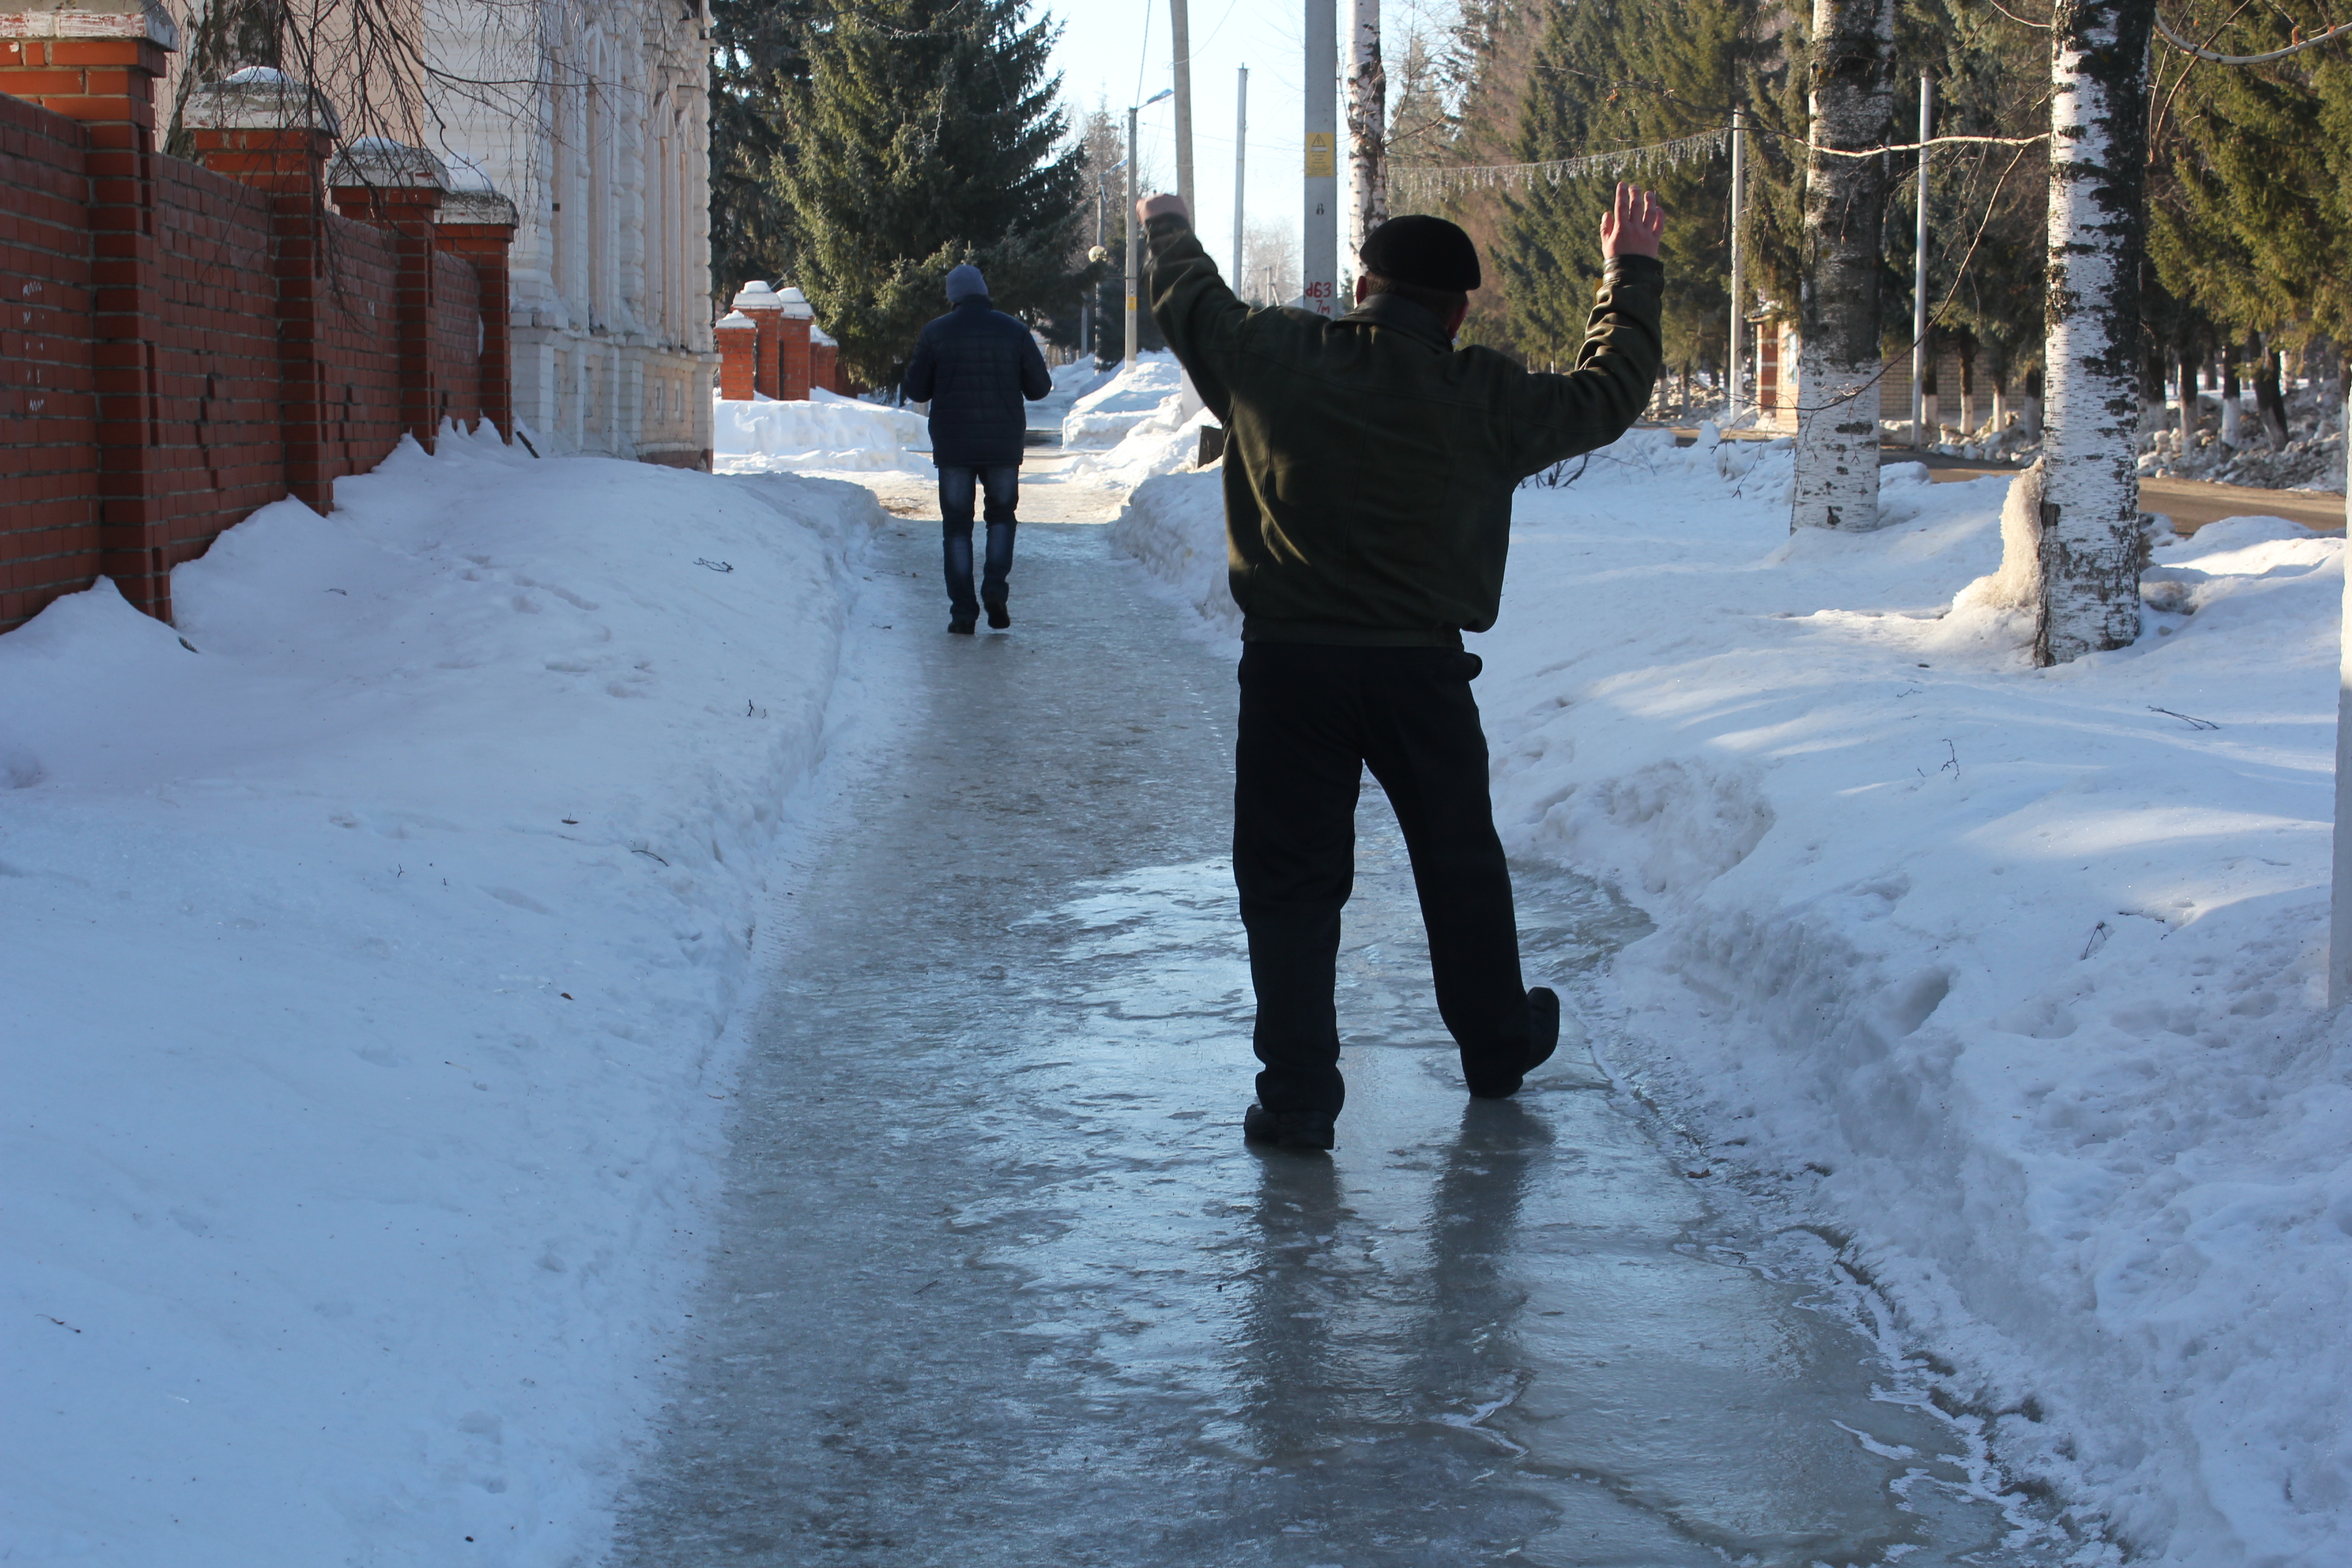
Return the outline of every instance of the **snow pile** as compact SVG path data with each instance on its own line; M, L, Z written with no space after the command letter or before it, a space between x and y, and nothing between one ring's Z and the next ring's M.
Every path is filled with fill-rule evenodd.
M2323 1012L2342 543L2273 518L2221 522L2158 549L2144 635L2133 647L2037 672L2000 571L2003 479L1932 486L1916 465L1887 469L1884 532L1788 536L1785 451L1666 447L1640 434L1519 496L1507 595L1477 691L1492 733L1497 815L1513 848L1610 877L1658 922L1586 1004L1613 1072L1667 1107L1692 1139L1691 1163L1837 1243L1843 1267L1880 1288L1909 1341L1949 1362L1946 1394L1981 1421L2010 1465L2147 1563L2328 1564L2352 1559L2352 1354L2341 1326L2352 1269L2352 1028ZM1146 485L1116 536L1198 603L1207 596L1213 476Z
M807 401L714 399L714 467L721 473L777 472L807 469L864 471L905 469L927 465L929 442L925 417L906 408L869 402L815 389Z
M262 510L173 576L177 629L134 613L110 584L60 601L0 643L0 1077L8 1083L0 1274L13 1314L0 1389L0 1560L136 1563L558 1563L590 1560L698 1262L730 1065L721 1033L745 982L762 875L792 790L817 756L843 632L849 558L881 516L866 490L790 477L736 480L593 458L543 462L451 435L435 458L407 443L323 521L291 500Z
M2343 493L2347 474L2342 405L2329 384L2305 379L2282 387L2286 440L2278 447L2250 383L2243 389L2233 444L2220 439L2224 420L2222 400L2214 393L2196 394L2193 440L2185 449L2180 437L2178 399L2163 411L2160 426L2143 434L2139 470L2144 475L2197 479L2242 486Z
M1158 415L1171 397L1181 395L1181 373L1171 352L1142 352L1134 366L1124 366L1106 382L1077 398L1063 423L1063 442L1066 447L1102 448L1116 447L1133 428Z
M1201 472L1167 474L1147 479L1135 489L1109 531L1115 546L1139 560L1173 588L1174 595L1217 631L1238 638L1243 618L1231 595L1221 477L1214 469Z

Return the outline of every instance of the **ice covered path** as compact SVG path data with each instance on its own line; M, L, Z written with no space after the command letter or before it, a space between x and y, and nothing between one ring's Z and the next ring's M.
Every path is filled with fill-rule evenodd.
M1025 525L1010 635L944 636L934 514L925 509L880 542L862 616L866 688L908 690L904 717L842 784L813 858L782 884L768 930L776 978L740 1089L730 1184L711 1276L660 1435L627 1490L614 1568L783 1564L1212 1568L1212 1564L1679 1564L2010 1562L1997 1510L1950 1490L1949 1429L1870 1392L1886 1374L1863 1340L1736 1257L1745 1247L1572 1047L1516 1102L1468 1102L1426 990L1417 913L1384 803L1369 791L1342 1002L1351 1097L1335 1158L1258 1154L1239 1140L1250 1075L1247 984L1224 859L1234 684L1230 654L1192 638L1096 526ZM1598 889L1554 878L1522 884L1535 971L1563 979L1639 929Z

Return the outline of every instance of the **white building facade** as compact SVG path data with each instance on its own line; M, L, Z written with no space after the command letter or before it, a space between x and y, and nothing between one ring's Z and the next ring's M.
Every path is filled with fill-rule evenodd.
M515 203L520 219L510 255L513 407L522 430L543 452L595 453L688 467L709 467L711 445L711 389L716 362L709 309L709 18L701 0L666 5L636 0L424 0L427 99L438 121L436 150L457 169L468 163Z

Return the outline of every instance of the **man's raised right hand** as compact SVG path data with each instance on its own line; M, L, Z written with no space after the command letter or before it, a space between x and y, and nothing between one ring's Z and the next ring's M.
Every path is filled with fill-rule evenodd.
M1602 218L1601 248L1605 258L1633 255L1657 259L1664 219L1663 210L1655 193L1620 182L1616 186L1612 211Z

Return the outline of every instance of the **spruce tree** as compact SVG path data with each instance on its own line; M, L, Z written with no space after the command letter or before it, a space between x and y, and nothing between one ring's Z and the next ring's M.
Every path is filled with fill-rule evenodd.
M2340 341L2352 340L2352 277L2341 262L2352 235L2352 48L2340 42L2257 67L2227 67L2159 50L2157 100L2169 108L2157 127L2158 178L2151 182L2149 247L2166 289L2200 307L2239 342L2258 336L2273 344L2301 346L2315 332ZM2221 53L2251 55L2276 49L2325 27L2326 21L2307 2L2259 10L2196 0L2180 10L2176 26Z
M774 165L785 149L785 120L790 96L808 76L807 36L821 0L710 0L711 29L709 226L713 292L721 308L749 279L788 279L794 270L794 220L773 179Z
M1056 28L1028 19L1028 0L824 0L809 36L807 81L796 90L774 181L794 215L797 280L840 343L843 363L869 384L895 385L923 324L944 310L944 274L961 261L982 268L999 310L1033 313L1066 303L1079 284L1070 256L1083 206L1079 149L1063 144L1067 129L1048 61Z
M1542 163L1671 141L1726 127L1734 103L1745 104L1766 128L1788 120L1789 34L1759 26L1764 12L1753 0L1666 0L1643 12L1595 5L1554 5L1528 71L1516 153L1519 162ZM1512 304L1507 342L1532 362L1569 361L1580 346L1601 267L1598 229L1613 195L1612 174L1553 183L1541 180L1507 197L1496 261ZM1720 155L1628 172L1625 177L1657 189L1669 216L1664 251L1667 280L1664 323L1668 367L1720 369L1727 346L1729 166ZM1768 296L1794 280L1793 188L1797 171L1783 140L1759 134L1750 141L1749 278Z

